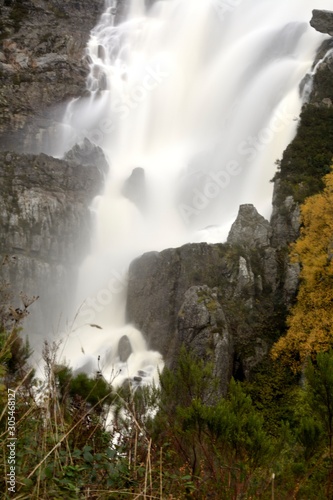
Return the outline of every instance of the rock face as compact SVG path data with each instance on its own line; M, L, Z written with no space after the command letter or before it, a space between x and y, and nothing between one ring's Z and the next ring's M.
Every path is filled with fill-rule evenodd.
M0 224L2 229L0 239L0 261L6 256L10 256L11 263L0 268L0 277L12 283L14 295L22 289L27 295L39 295L41 299L33 305L35 312L32 316L42 318L43 324L32 323L26 327L32 336L37 328L39 333L43 327L45 332L51 330L51 326L61 319L53 316L53 311L65 313L75 286L78 269L89 247L90 228L89 205L93 197L101 189L101 174L95 166L83 167L71 161L62 161L42 154L37 156L12 153L0 153Z
M295 202L292 196L287 196L282 202L278 202L277 198L280 188L280 181L277 179L274 186L273 201L273 210L271 218L272 238L273 245L281 248L296 240L299 234L300 224L300 209L299 204Z
M233 340L228 329L226 318L218 298L219 293L218 288L211 289L205 285L203 286L192 286L185 294L183 303L178 314L177 330L178 332L178 343L177 350L183 345L201 359L213 364L214 368L214 374L220 382L220 391L221 395L225 395L232 372L234 351L233 346Z
M299 236L300 222L300 209L299 205L306 197L319 191L322 187L319 178L329 172L326 165L330 164L333 153L332 141L328 138L332 136L333 102L333 38L324 41L318 52L315 60L316 70L314 76L307 75L299 87L305 99L298 126L298 131L296 136L284 153L280 163L280 169L276 175L274 181L273 210L271 220L272 234L272 243L274 247L282 249L295 240ZM314 10L311 25L320 32L333 34L333 12ZM318 162L312 158L321 158ZM322 137L327 138L323 142Z
M318 31L322 33L328 34L333 37L333 11L322 10L314 9L312 12L312 18L310 22L311 26Z
M145 254L130 265L127 307L127 319L143 332L151 349L161 351L168 366L173 366L182 343L201 357L213 362L215 372L221 381L221 393L225 392L231 373L240 378L248 378L252 370L267 354L278 328L281 304L295 295L297 280L290 278L287 292L284 288L287 264L281 263L281 253L270 244L272 231L269 222L259 215L252 205L242 205L226 244L189 244L179 248Z
M0 0L0 152L0 202L0 256L5 264L0 268L0 280L10 282L15 298L21 289L28 295L40 295L39 300L33 304L34 313L24 327L31 337L42 333L44 337L53 329L58 331L61 320L65 319L74 293L79 265L88 251L91 232L89 206L92 199L101 189L103 175L108 167L102 151L87 140L73 148L64 160L59 160L43 154L33 155L25 154L31 152L52 151L51 143L58 132L58 123L61 119L68 101L85 93L88 65L84 55L90 34L104 8L104 0L83 0L79 2L68 0Z
M0 0L0 74L1 78L0 93L0 150L11 150L29 152L40 152L40 139L54 136L57 131L57 124L64 111L64 105L67 101L84 93L88 67L84 61L85 49L89 35L104 7L103 0L62 1L54 0ZM47 146L43 151L47 152Z
M199 244L189 244L177 249L166 250L159 253L155 252L145 254L131 264L129 271L129 281L127 303L127 310L128 320L137 326L146 334L150 348L161 352L167 361L172 361L177 341L176 331L179 311L184 301L186 291L191 287L197 285L206 285L212 288L216 287L223 276L227 276L230 271L227 266L227 262L219 257L222 245L209 245L205 243Z

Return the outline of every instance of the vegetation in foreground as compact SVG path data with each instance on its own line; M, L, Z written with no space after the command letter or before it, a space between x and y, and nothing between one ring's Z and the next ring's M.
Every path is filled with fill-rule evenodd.
M211 367L185 350L181 351L176 372L164 369L160 377L160 386L133 390L128 386L117 391L99 373L93 380L82 374L74 376L69 367L57 363L58 344L44 344L45 385L39 386L29 365L30 348L20 337L21 321L27 313L31 301L22 295L24 307L22 311L5 306L0 307L0 403L1 487L5 499L170 499L288 499L310 500L333 499L333 319L331 314L332 294L332 241L333 172L325 178L326 187L323 192L307 199L302 210L303 226L300 238L291 249L302 268L298 299L289 317L287 335L278 341L272 351L272 359L265 361L250 381L240 383L232 379L226 397L217 397L216 384ZM8 296L1 303L8 303Z
M271 499L273 490L276 499L320 499L333 498L332 480L333 476L333 352L320 353L314 362L308 360L302 384L289 384L285 390L286 371L281 374L281 366L261 383L260 377L251 383L243 384L232 380L226 398L215 398L215 383L211 367L184 350L181 352L177 372L164 370L159 388L144 388L134 391L129 387L116 391L101 376L91 379L83 375L73 377L70 368L56 364L57 345L44 345L46 385L39 388L28 365L29 347L24 345L15 328L8 332L3 328L1 334L1 385L0 390L1 412L0 428L1 442L1 491L7 491L3 498L28 499L126 499L130 498L163 499ZM15 492L9 490L10 450L12 430L15 434ZM15 412L11 402L15 390ZM252 401L250 394L259 397Z

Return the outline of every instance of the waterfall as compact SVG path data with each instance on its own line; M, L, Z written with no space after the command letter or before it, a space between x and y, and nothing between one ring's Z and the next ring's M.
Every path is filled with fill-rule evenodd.
M90 69L87 85L88 95L69 104L64 118L62 142L58 145L59 157L85 137L103 150L110 165L103 192L94 199L91 207L94 223L91 252L81 267L75 318L62 350L73 367L91 373L98 370L118 385L128 378L140 382L150 381L164 365L159 353L149 351L139 331L125 323L126 277L129 262L146 251L157 251L188 242L205 241L210 242L223 241L241 203L253 203L262 215L270 217L272 193L271 180L275 172L275 163L294 136L301 107L300 83L312 66L318 46L325 38L309 26L312 8L329 8L329 1L301 0L277 2L273 0L158 0L147 11L144 0L132 0L126 20L115 26L116 2L106 1L105 12L91 33L86 56ZM132 352L126 361L119 358L118 343L121 338L130 344Z

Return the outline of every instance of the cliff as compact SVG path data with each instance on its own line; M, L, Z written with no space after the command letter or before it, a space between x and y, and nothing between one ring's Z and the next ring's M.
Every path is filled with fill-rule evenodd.
M151 348L161 351L167 364L173 367L181 345L184 344L202 358L212 361L221 381L221 392L225 393L231 374L240 379L248 378L251 372L267 355L269 349L281 330L285 309L294 296L297 286L298 269L286 262L285 253L272 245L272 227L256 210L252 205L241 205L237 218L230 231L227 244L188 244L180 248L148 253L137 259L130 265L127 307L127 319L143 332Z
M9 282L15 298L21 290L30 296L39 295L39 300L34 305L26 329L31 336L57 330L60 320L58 311L64 311L64 317L75 287L79 263L88 250L90 241L90 219L89 206L92 199L101 189L102 171L106 169L105 159L100 150L86 142L69 153L66 160L59 160L40 153L42 149L48 150L48 140L57 132L57 123L61 118L68 100L84 94L88 67L85 61L85 49L90 33L104 7L103 0L73 2L66 0L60 3L56 0L0 0L0 147L0 195L0 213L1 235L0 240L1 282Z
M296 136L286 149L280 162L277 174L274 179L273 211L271 221L273 232L273 238L276 245L285 245L297 238L299 230L299 206L307 197L316 193L323 189L322 177L330 171L333 154L333 145L332 141L333 131L333 51L333 39L329 38L323 43L313 64L314 76L308 75L301 84L300 91L306 100L301 112ZM318 20L322 15L326 20L332 17L323 11L313 11L312 26L318 27Z
M90 231L90 219L88 207L93 196L97 194L101 188L102 175L95 166L82 167L73 161L63 161L44 155L24 155L12 153L0 153L0 223L1 227L0 246L0 261L7 264L1 267L0 275L3 281L10 283L12 291L16 297L21 290L30 296L39 294L40 298L34 305L30 321L26 328L32 336L42 333L46 334L64 318L74 292L77 279L78 266L84 257L89 247ZM59 318L59 311L63 311L64 317Z
M0 75L1 79L0 94L0 150L12 150L36 153L40 151L40 137L46 139L56 133L58 123L64 111L64 105L72 98L84 94L88 67L84 59L86 46L90 33L103 9L104 5L103 0L62 1L52 0L0 0Z

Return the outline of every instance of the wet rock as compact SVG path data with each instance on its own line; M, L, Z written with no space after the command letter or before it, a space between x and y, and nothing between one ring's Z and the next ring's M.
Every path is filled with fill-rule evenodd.
M117 1L114 13L115 15L115 19L114 21L116 25L119 24L125 20L128 13L130 4L130 0L117 0Z
M122 194L131 201L142 211L146 210L147 202L147 193L145 179L145 173L143 168L139 167L134 168L129 178L125 182L122 190Z
M239 270L236 283L235 295L242 295L246 290L250 297L254 296L255 291L254 286L255 281L254 279L254 275L252 271L251 266L243 256L239 256Z
M310 24L316 31L327 34L333 37L333 11L323 10L314 9L312 12L312 18Z
M121 362L126 362L131 354L133 352L131 343L127 335L123 335L120 339L118 345L118 354Z
M98 146L94 144L86 138L85 138L83 142L74 146L71 150L66 153L65 158L66 161L72 161L83 166L90 166L92 165L98 168L102 173L106 174L109 168L103 150Z

